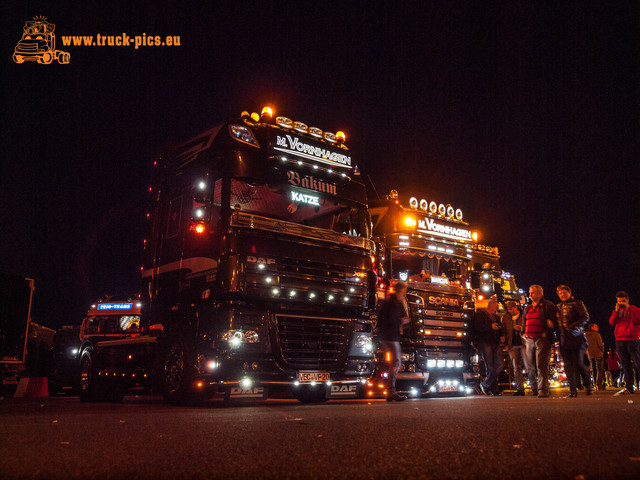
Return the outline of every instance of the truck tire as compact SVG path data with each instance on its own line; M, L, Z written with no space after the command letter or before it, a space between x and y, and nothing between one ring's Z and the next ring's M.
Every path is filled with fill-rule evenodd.
M104 397L102 387L98 381L94 358L90 349L85 349L82 353L80 363L80 384L79 399L83 402L93 402L102 400Z
M195 354L193 348L190 344L187 333L179 328L167 332L160 341L158 358L156 364L156 375L162 395L167 402L173 405L189 405L198 400L193 389L196 370L195 365Z
M70 61L70 54L67 52L56 51L56 56L59 64L68 64Z
M327 389L323 386L312 387L304 385L298 387L293 389L293 394L295 398L299 401L303 403L321 403L327 401Z
M37 62L41 64L51 64L54 58L54 56L51 52L47 52L42 55L42 56L38 58Z

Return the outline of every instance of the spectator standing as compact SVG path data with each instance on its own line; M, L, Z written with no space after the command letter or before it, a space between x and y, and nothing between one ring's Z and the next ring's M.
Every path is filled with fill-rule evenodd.
M605 360L612 380L609 386L618 387L620 383L621 366L620 359L615 348L610 348L607 356Z
M587 352L592 371L593 378L593 382L597 387L598 390L605 390L606 388L604 384L604 344L601 336L598 331L600 329L596 323L591 323L588 330L585 333L588 345Z
M640 316L640 308L629 304L629 297L626 292L621 291L616 294L616 304L613 312L608 322L614 327L614 332L616 343L616 347L622 366L625 383L625 389L623 393L631 394L634 393L634 373L633 369L640 373L640 342L639 338Z
M386 401L405 401L407 397L396 392L396 380L398 371L401 365L401 357L400 338L402 325L409 323L409 314L406 304L405 298L407 290L407 285L403 282L399 281L394 284L394 291L390 294L390 298L382 305L378 317L377 327L379 340L383 349L390 357L388 377L388 388Z
M503 359L502 350L500 344L500 334L501 328L500 317L496 314L499 303L495 300L489 300L486 310L480 310L476 311L473 322L474 338L474 345L478 352L482 358L486 368L486 377L480 385L481 390L487 396L500 395L498 387L498 377L502 370L503 366Z
M549 368L551 348L555 338L554 334L557 324L557 308L553 303L545 299L542 285L531 285L529 289L529 295L531 299L531 303L525 306L523 312L523 324L525 351L527 356L528 376L534 395L540 397L548 397L550 393L549 388Z
M559 285L556 290L557 294L561 301L557 306L558 314L558 328L560 336L560 350L564 363L565 370L569 384L570 392L569 397L577 397L578 382L581 376L588 396L592 393L590 377L585 367L583 358L587 343L584 330L589 320L589 315L582 301L575 299L572 295L570 287L566 285Z
M525 395L524 384L523 365L528 372L530 369L527 365L527 360L522 334L523 317L518 305L515 301L508 301L506 304L507 313L502 317L503 335L503 342L507 347L513 371L514 371L514 378L516 389L514 396L521 396Z

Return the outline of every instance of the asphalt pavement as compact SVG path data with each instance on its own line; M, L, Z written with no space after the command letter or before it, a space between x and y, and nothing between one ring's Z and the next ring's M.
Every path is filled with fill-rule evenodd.
M378 479L395 478L462 479L489 478L640 479L640 395L615 395L611 391L567 399L567 391L555 391L551 399L519 396L411 399L401 403L378 400L348 400L309 405L290 400L277 400L231 405L216 400L199 407L172 407L153 397L126 397L122 404L83 404L75 397L36 399L6 399L0 402L0 478L84 479L263 478L319 478Z

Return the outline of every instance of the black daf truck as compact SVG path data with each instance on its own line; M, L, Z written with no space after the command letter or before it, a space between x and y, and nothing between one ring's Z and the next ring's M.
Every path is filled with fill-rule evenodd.
M130 388L152 380L168 402L178 404L222 394L229 398L263 398L278 390L289 389L300 402L355 397L373 370L371 311L375 306L376 279L373 267L366 191L341 132L334 134L285 117L274 117L268 107L260 115L243 112L239 118L216 126L160 156L154 163L148 237L145 242L140 333L106 341L87 342L81 353L82 387L86 399L105 386Z
M371 201L369 210L372 218L374 239L378 244L375 267L379 277L378 298L386 298L394 280L402 280L408 284L407 300L411 322L403 328L401 340L402 362L396 384L397 388L413 397L428 394L466 395L472 392L478 376L470 364L471 349L469 335L470 324L474 310L473 294L469 284L469 260L474 240L473 233L463 220L461 210L445 205L414 198L404 199L406 207L402 205L400 197L395 190L383 200ZM384 352L380 352L380 367L368 384L366 395L371 397L383 395L386 388L384 366Z

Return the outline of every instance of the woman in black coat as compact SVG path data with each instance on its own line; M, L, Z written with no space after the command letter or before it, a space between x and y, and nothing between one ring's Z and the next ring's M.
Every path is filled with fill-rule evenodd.
M560 338L560 351L564 362L564 366L570 390L570 397L577 397L578 376L582 376L588 396L592 393L590 377L583 360L583 352L586 347L586 338L584 334L584 330L589 321L589 315L582 301L576 299L572 296L570 287L561 284L556 290L561 302L557 305L559 334Z

